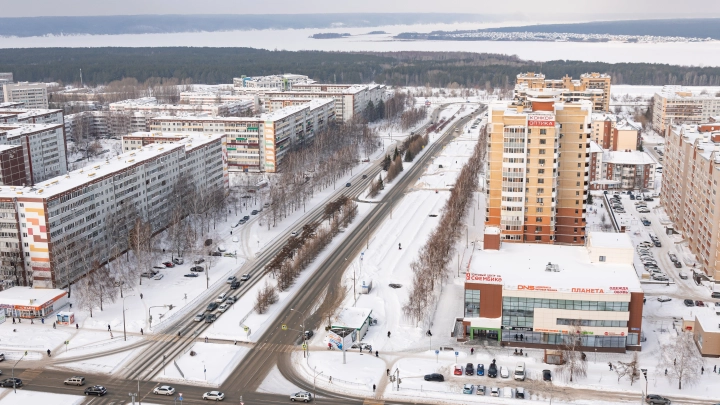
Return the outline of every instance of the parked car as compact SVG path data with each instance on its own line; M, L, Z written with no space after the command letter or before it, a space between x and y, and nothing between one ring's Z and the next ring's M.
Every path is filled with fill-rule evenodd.
M204 268L200 266L193 266L195 267L191 267L190 271L193 272L204 272Z
M249 280L250 276L248 273L246 273L241 276L240 281L245 281Z
M247 216L247 215L243 217L244 222L245 221L248 221L250 218L250 216Z
M651 221L650 221L645 217L641 217L641 221L644 226L649 226L651 225Z
M218 306L218 304L214 302L213 302L209 304L208 305L206 308L206 312L210 312L216 310Z
M674 262L673 263L675 268L682 268L682 263L678 261Z
M218 251L212 251L208 253L209 256L218 257L222 256L222 253Z
M225 396L223 392L217 391L211 391L203 394L202 398L204 399L202 400L210 400L221 401L223 400Z
M500 369L500 374L501 378L509 378L509 371L507 367L503 366L501 366Z
M720 292L712 292L711 294L711 298L720 298Z
M184 264L184 259L182 257L178 257L173 259L173 263L177 265L180 265Z
M657 395L651 394L646 396L645 401L647 403L653 405L664 405L671 404L671 403L670 399Z
M233 244L234 243L238 243L239 242L239 238L234 236L232 239Z
M523 362L518 362L516 365L514 373L514 379L522 381L525 380L526 375L525 374L525 363Z
M200 322L204 320L205 318L205 314L203 313L199 313L201 314L198 314L192 319L196 322Z
M657 301L662 302L667 302L671 301L671 298L665 296L661 296L657 298Z
M172 262L164 262L163 264L168 268L172 268L174 267L174 263Z
M656 273L652 275L651 278L656 281L669 281L668 277L665 275L661 273Z
M546 369L544 370L542 370L543 380L544 381L552 381L552 375L550 370Z
M258 213L258 211L256 210L252 210L251 215L257 215Z
M218 246L217 248L218 252L225 252L226 250L226 249L225 245L221 245L223 244L219 245Z
M235 276L230 276L232 277L228 277L228 279L226 281L227 284L231 284L237 280L237 277Z
M705 305L703 301L697 300L695 302L695 306L700 307L704 307Z
M464 371L462 366L460 365L455 365L454 368L453 374L456 375L463 375Z
M189 274L185 274L184 277L198 277L198 274L196 273L187 273Z
M638 247L645 248L650 248L654 246L651 242L645 241L638 243Z
M233 281L230 286L231 289L238 289L240 286L240 282L238 281Z
M491 387L490 391L490 395L495 397L499 397L500 393L499 392L499 388L497 387Z
M301 401L306 403L312 401L313 398L311 393L303 391L302 391L290 395L290 400L293 402L297 401Z
M477 385L476 388L476 395L482 395L482 396L486 395L486 387L483 385Z
M103 395L107 394L107 390L105 387L98 385L94 385L96 386L89 387L84 390L84 393L86 396L89 395L103 396Z
M212 323L217 319L217 315L215 314L210 314L206 317L205 322L206 323Z
M685 273L681 272L678 273L678 274L681 279L686 280L688 279L688 277Z
M525 389L522 387L519 387L515 388L515 398L520 399L525 399L526 393Z
M85 378L80 376L74 376L69 378L68 378L64 381L64 385L70 385L81 386L85 384Z
M198 265L205 262L205 259L201 257L201 258L196 259L193 263L196 265Z
M488 377L492 378L496 378L497 376L497 367L495 363L496 362L494 362L490 364L488 370Z
M669 255L670 260L674 262L678 261L677 256L675 254L671 253L667 254Z
M468 375L474 375L475 373L474 367L473 363L467 363L466 367L465 368L465 374Z
M165 276L162 274L157 274L152 278L155 280L160 280Z
M695 305L693 301L694 300L686 299L683 302L686 307L694 307Z
M433 374L428 374L424 376L424 380L427 381L433 381L442 382L444 381L444 377L442 374L436 373L431 373Z
M477 375L479 376L483 376L485 374L484 365L482 364L478 364L477 367Z
M153 389L153 393L157 395L166 395L168 396L174 394L175 390L173 387L165 385L161 386L160 386Z
M465 384L463 387L463 394L472 394L473 392L474 387L473 384Z

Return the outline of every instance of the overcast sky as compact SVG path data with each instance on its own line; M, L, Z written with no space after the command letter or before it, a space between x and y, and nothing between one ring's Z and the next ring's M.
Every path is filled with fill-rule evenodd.
M510 14L521 13L529 16L542 14L565 13L563 20L576 18L586 20L605 18L633 19L683 17L720 17L720 1L714 0L544 0L479 1L475 0L374 0L352 1L324 0L96 0L26 0L22 1L2 0L0 16L7 17L154 14L270 14L319 13L397 12Z

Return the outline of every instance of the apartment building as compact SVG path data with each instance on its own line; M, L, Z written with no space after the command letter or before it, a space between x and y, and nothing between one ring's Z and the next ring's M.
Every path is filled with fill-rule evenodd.
M665 153L665 163L663 169L663 184L660 195L660 201L670 219L674 224L674 229L682 234L690 251L694 255L697 262L697 270L717 280L720 276L720 252L718 236L720 232L720 191L717 186L720 181L720 132L700 132L695 125L685 124L674 126L667 131Z
M388 94L384 85L329 85L313 84L311 85L294 85L293 91L275 92L267 92L265 95L264 105L267 106L272 104L270 100L277 99L282 99L286 100L294 98L307 99L325 99L330 98L335 101L335 117L338 122L347 122L351 120L362 113L369 103L376 105L381 101L386 100Z
M253 93L235 94L231 91L220 91L212 92L188 91L180 93L180 104L201 105L206 105L230 103L252 103L252 112L259 112L259 97L257 93Z
M135 132L122 137L122 151L125 152L140 149L145 146L152 144L161 144L174 143L186 138L192 134L187 133L183 134L171 134L160 132Z
M694 93L691 91L680 86L664 86L660 92L655 93L654 97L653 116L653 128L658 132L665 135L671 124L679 125L682 124L699 124L709 122L711 117L720 115L720 97L707 94Z
M491 105L488 117L490 135L488 141L488 174L486 226L500 228L502 241L513 242L584 244L586 202L589 178L589 157L592 106L591 102L565 103L560 101L561 90L543 88L530 92L530 108L512 103L498 103Z
M295 85L303 83L313 83L314 81L307 76L294 74L283 74L279 75L274 75L251 77L243 76L233 79L233 87L238 88L263 89L268 89L291 90Z
M42 182L33 187L0 187L0 215L7 213L8 233L0 233L0 242L7 238L11 245L0 244L0 257L12 256L19 249L27 284L37 288L57 288L64 287L111 257L127 250L127 230L129 223L139 215L151 224L153 234L168 226L170 208L174 203L172 191L181 176L186 176L190 184L200 192L212 192L216 190L226 190L228 184L224 136L220 134L209 135L192 135L174 144L152 145L117 156L93 167L74 171ZM17 225L12 231L10 212L15 209ZM114 232L125 233L109 235L108 223L115 223ZM133 214L126 216L119 214L127 210Z
M86 136L96 138L106 138L111 136L109 115L107 111L85 111L80 113L66 115L64 118L64 126L67 139L75 139L79 136Z
M626 119L622 119L613 114L607 113L594 113L592 116L592 132L591 137L603 150L617 151L637 150L641 140L640 132L642 126Z
M335 122L334 100L330 99L313 99L306 103L287 107L256 117L156 117L151 120L150 126L151 132L161 132L165 134L208 133L223 133L227 135L228 164L231 175L244 172L267 172L272 173L281 170L281 159L293 145L299 145L311 139L319 132L327 128L330 122Z
M3 86L4 102L22 102L24 107L30 109L48 109L47 83L35 83L21 82L19 83L5 83Z
M528 107L530 103L527 99L527 90L549 89L560 90L559 99L564 102L578 102L582 100L586 100L591 102L593 107L593 111L609 111L610 94L611 84L611 78L608 74L592 73L582 74L580 80L574 80L569 76L565 76L559 80L546 79L544 74L540 73L529 72L518 74L516 78L515 95L516 101Z
M0 104L0 123L19 123L42 124L61 124L64 122L63 111L59 109L27 109L19 108L3 107Z
M65 133L63 124L35 124L13 123L11 124L0 124L0 145L8 145L21 146L24 165L25 179L19 184L14 185L32 185L50 178L67 173L67 154ZM17 179L17 174L5 178ZM15 167L15 163L10 166Z
M655 184L655 176L656 162L645 152L633 150L617 151L603 149L593 141L590 145L590 190L640 190L653 189Z

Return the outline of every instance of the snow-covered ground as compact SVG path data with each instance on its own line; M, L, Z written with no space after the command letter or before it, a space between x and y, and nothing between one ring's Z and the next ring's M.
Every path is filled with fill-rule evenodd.
M12 389L4 388L0 388L0 404L5 405L39 405L43 404L64 405L78 405L83 403L87 399L83 396L59 394L28 390L18 390L15 394Z
M162 374L156 375L156 380L161 381L190 384L199 383L204 386L212 386L217 387L229 376L249 350L249 348L241 345L196 342L186 349L184 353L175 360L176 365L172 363L166 364Z

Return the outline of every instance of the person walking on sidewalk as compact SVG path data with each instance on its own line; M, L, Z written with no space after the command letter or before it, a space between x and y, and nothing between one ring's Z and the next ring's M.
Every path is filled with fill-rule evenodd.
M377 391L376 390L376 386L377 385L373 384L373 392Z
M144 335L143 330L143 328L140 329L141 335Z

